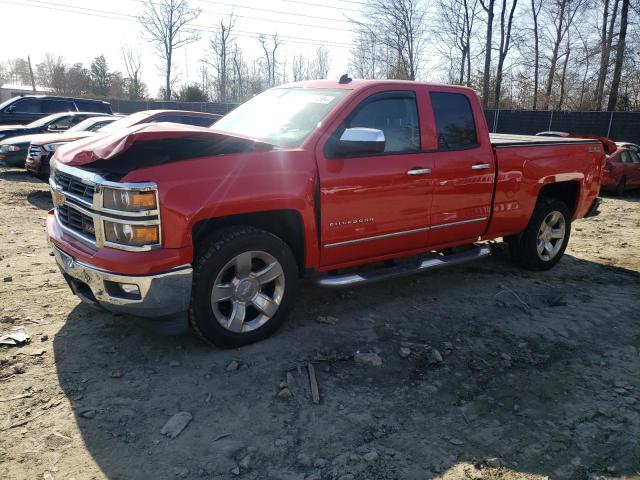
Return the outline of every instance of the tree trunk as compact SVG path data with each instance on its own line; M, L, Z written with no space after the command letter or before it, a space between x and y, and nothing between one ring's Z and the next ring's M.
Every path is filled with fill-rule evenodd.
M540 11L536 12L535 7L535 0L531 0L532 12L533 16L534 28L534 81L533 104L533 110L537 109L538 94L539 84L539 42L538 19L538 15Z
M505 13L507 5L506 0L503 0L501 16L501 34L499 55L496 75L495 96L495 108L499 108L500 102L502 84L503 74L503 68L509 49L511 35L511 31L514 13L517 4L517 0L513 0L507 23L506 30L505 32Z
M561 110L563 105L565 90L566 75L568 63L570 52L569 42L567 42L567 49L564 60L561 78L560 90L560 94L558 106L558 110Z
M612 81L607 110L612 111L615 111L618 101L618 93L622 68L624 59L624 55L628 20L628 13L630 0L622 0L622 5L619 36L616 52L616 57Z
M482 104L485 109L488 105L489 101L490 79L491 58L492 50L492 36L493 30L494 8L494 4L495 0L489 0L486 7L484 2L481 2L483 7L487 13L487 26L485 52L482 95Z
M171 75L171 71L172 55L170 52L167 56L166 80L165 91L165 100L168 101L171 99L171 85L170 81Z

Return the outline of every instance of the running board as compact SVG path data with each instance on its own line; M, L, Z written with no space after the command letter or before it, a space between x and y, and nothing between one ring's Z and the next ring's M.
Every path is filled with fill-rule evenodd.
M323 287L349 287L367 283L375 282L403 276L447 266L451 266L479 259L487 256L491 254L491 248L487 245L475 245L471 248L464 251L445 255L443 254L436 254L436 256L420 260L416 263L409 263L385 267L370 272L352 273L341 275L319 277L315 281L316 284Z

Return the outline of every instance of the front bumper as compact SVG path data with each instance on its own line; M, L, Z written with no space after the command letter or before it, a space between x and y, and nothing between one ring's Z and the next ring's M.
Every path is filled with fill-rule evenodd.
M79 261L52 244L53 252L57 263L73 292L88 304L101 306L110 311L143 317L165 318L174 317L187 311L190 300L193 270L190 266L184 266L162 273L150 275L122 275L95 268ZM126 286L126 290L121 287Z

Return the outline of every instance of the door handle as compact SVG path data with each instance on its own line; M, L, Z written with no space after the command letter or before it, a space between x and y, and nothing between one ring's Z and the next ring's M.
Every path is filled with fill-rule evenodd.
M423 175L431 173L431 169L427 168L416 168L408 171L407 174L412 176Z
M472 165L471 169L472 168L474 170L480 170L487 169L491 168L491 164L487 163L479 163Z

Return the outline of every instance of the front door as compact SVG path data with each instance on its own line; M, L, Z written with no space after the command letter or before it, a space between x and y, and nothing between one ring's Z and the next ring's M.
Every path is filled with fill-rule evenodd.
M320 177L321 262L324 267L365 259L370 260L392 254L425 248L428 242L428 209L432 187L429 174L433 167L431 155L423 152L420 124L421 115L418 105L424 92L416 88L373 94L364 99L341 120L331 137L339 138L346 128L362 127L383 130L385 137L385 149L382 154L338 157L327 152L326 145L319 145L316 151Z

